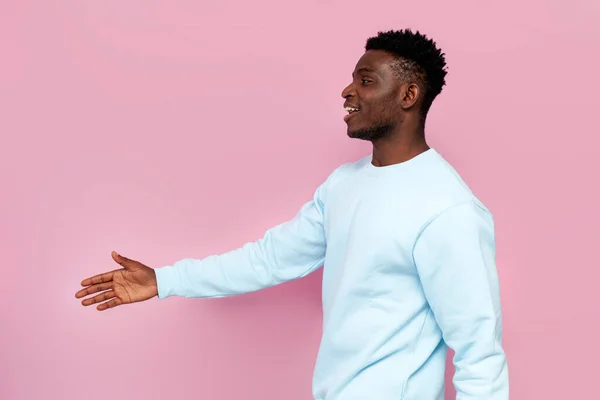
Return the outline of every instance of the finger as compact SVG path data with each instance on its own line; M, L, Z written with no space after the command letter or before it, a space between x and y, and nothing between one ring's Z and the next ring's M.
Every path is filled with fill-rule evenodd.
M103 283L112 281L113 275L115 271L111 271L109 272L97 275L94 276L86 279L81 282L81 286L90 286L88 285Z
M85 306L88 306L93 304L102 302L116 297L116 295L114 291L113 290L109 290L102 293L91 298L84 299L81 303Z
M131 270L135 262L132 260L126 257L122 256L115 251L114 250L111 254L113 260L123 267L128 270Z
M75 295L76 298L80 298L98 292L107 290L112 289L112 282L106 282L108 283L103 283L95 285L90 286L77 292Z
M97 310L101 311L105 310L109 308L113 308L119 305L123 304L123 303L120 299L116 298L113 299L107 302L100 304L97 306Z

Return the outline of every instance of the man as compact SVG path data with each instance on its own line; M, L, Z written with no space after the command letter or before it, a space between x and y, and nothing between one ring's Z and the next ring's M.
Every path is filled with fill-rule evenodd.
M175 296L213 298L247 293L305 276L323 265L323 334L314 372L313 395L315 400L443 400L445 360L448 346L455 351L455 385L458 400L508 400L508 369L501 341L502 330L498 280L495 262L495 236L492 216L450 165L425 141L424 127L427 112L445 84L445 58L434 42L416 31L387 31L367 40L364 53L353 70L352 81L343 91L348 137L372 141L373 153L359 161L342 165L333 172L292 220L268 230L263 238L232 251L198 260L184 259L170 266L153 269L112 252L113 259L124 268L85 279L76 298L102 292L82 301L85 306L99 303L98 310L159 297Z

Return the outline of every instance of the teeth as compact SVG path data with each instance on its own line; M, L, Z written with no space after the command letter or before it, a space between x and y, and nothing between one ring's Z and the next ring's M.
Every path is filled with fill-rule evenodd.
M358 110L357 108L349 107L345 107L345 110L350 113L355 112L359 111Z

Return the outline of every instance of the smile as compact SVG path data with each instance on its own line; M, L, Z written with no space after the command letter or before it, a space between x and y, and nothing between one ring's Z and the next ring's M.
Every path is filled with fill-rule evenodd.
M344 116L344 121L347 121L353 116L361 110L357 107L351 106L346 106L345 109L348 113L348 114Z

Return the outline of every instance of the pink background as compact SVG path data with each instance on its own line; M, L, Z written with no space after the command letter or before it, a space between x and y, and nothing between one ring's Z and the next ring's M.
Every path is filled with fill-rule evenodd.
M369 146L345 137L341 93L368 37L380 30L412 27L432 36L445 51L449 65L448 85L432 109L427 128L429 140L457 169L496 216L506 349L509 358L512 400L596 399L600 331L598 305L599 189L592 173L600 171L598 117L600 6L596 0L563 2L399 1L176 1L4 0L0 2L0 248L2 259L0 322L0 400L77 399L310 399L313 365L320 338L320 274L250 295L218 300L155 300L102 313L82 307L74 295L82 278L117 267L110 257L111 249L155 267L186 257L200 257L229 250L262 235L267 228L292 217L334 167L369 153Z

